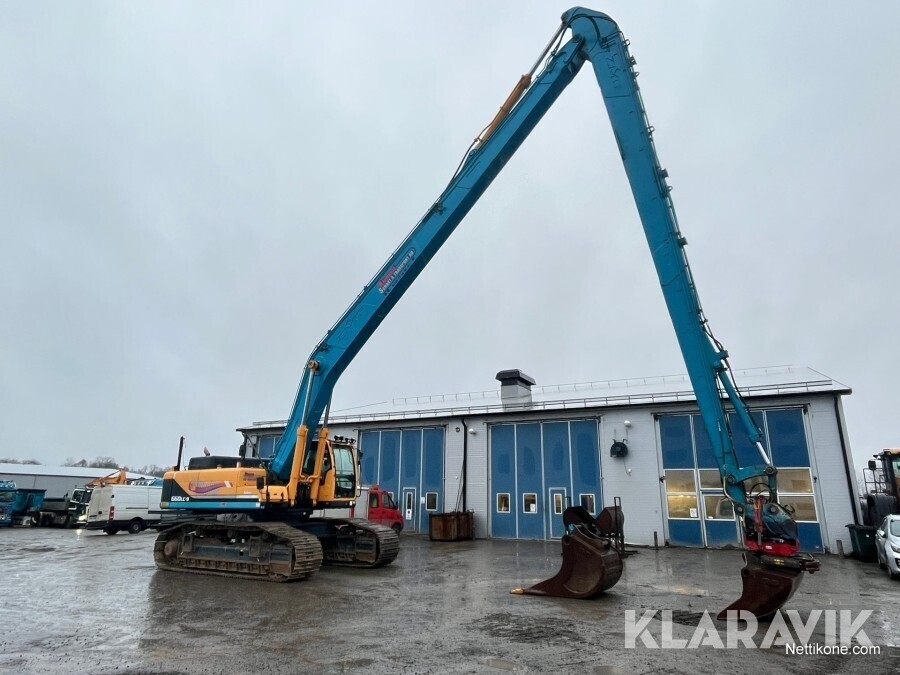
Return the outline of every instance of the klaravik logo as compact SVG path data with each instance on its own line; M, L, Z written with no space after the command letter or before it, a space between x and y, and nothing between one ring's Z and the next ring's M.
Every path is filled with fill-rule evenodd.
M718 649L766 649L776 645L785 645L785 654L880 654L880 647L873 644L863 629L864 624L872 614L872 610L862 610L854 616L850 610L816 610L809 611L809 616L804 620L796 610L777 611L771 623L760 625L755 616L747 611L728 610L724 633L706 610L700 616L693 633L690 637L675 637L675 625L685 623L674 619L672 610L645 610L639 618L634 610L625 611L625 648L635 649L639 644L648 649L695 649L703 646Z

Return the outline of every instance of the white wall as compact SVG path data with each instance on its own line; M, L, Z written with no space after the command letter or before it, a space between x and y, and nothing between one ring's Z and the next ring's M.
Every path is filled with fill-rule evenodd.
M474 510L474 534L476 538L488 538L488 519L490 512L489 504L488 429L483 419L467 419L467 424L472 433L468 434L467 487L467 510Z
M625 536L628 544L653 545L655 532L660 546L665 540L663 494L660 481L662 473L660 449L654 412L675 413L696 413L696 407L692 403L660 406L607 409L600 411L600 455L603 507L612 506L614 497L620 496L625 517ZM847 553L852 550L847 524L854 522L853 503L857 493L855 467L850 468L853 481L852 494L848 489L838 422L835 413L833 395L827 394L804 399L788 398L750 401L753 408L808 403L806 419L813 474L816 478L817 505L824 543L830 552L836 552L838 539ZM517 414L467 418L467 424L474 433L466 434L461 419L394 421L379 422L371 427L397 428L445 425L444 511L455 510L460 483L464 439L468 444L466 509L475 511L475 537L487 538L490 498L487 424L560 419L586 419L598 414L597 410L538 411L532 416ZM331 425L332 434L359 438L358 423ZM625 439L630 450L625 458L612 458L609 451L613 441ZM631 425L626 431L625 420L631 421Z
M612 506L615 496L621 497L625 521L624 530L626 543L653 545L655 531L660 545L665 541L664 522L659 478L661 474L655 419L648 409L610 411L601 418L600 439L601 474L604 506ZM627 441L628 453L624 458L611 457L609 450L614 440ZM626 431L625 420L631 421L631 426Z
M829 552L836 553L838 539L842 542L843 550L849 554L852 550L852 543L846 525L854 523L854 502L857 498L856 468L851 465L850 470L852 494L848 494L848 480L840 434L840 430L835 412L833 396L814 397L808 405L807 422L812 467L818 496L817 505L824 544Z

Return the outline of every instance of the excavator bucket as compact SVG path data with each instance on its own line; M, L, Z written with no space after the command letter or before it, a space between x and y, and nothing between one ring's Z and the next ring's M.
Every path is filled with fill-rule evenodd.
M561 540L562 552L562 564L558 573L553 577L526 588L513 589L512 594L527 594L580 599L593 598L617 583L621 576L623 567L621 555L613 546L609 538L600 534L588 512L580 506L567 508L562 518L567 529Z
M743 586L741 597L719 613L718 619L725 620L729 610L742 610L751 612L759 621L770 621L777 611L791 598L799 586L804 571L815 572L819 566L818 562L810 556L798 555L786 557L761 555L749 553L745 555L745 565L740 572Z

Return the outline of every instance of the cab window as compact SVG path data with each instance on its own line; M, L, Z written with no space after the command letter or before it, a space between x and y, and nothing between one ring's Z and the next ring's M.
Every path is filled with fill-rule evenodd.
M356 497L356 476L352 450L348 447L338 446L333 448L334 458L335 480L335 497Z

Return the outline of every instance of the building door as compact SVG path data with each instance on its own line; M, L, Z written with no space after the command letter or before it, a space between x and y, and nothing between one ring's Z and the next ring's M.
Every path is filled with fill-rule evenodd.
M412 532L414 533L419 531L417 526L418 520L417 518L418 508L416 501L416 494L417 490L414 488L403 488L403 498L401 510L401 514L403 518L404 524L403 528L405 532Z
M419 516L419 510L416 499L421 478L422 429L402 430L401 441L400 478L400 487L403 498L403 506L404 532L422 532ZM408 517L408 513L413 517L411 521Z
M663 463L663 487L667 518L666 522L668 543L677 546L704 546L703 530L700 519L691 417L687 415L661 416L658 421Z
M540 539L558 538L563 535L561 514L579 495L592 511L601 496L599 438L599 424L597 419L577 419L573 420L491 424L489 432L489 491L491 502L490 535L497 538ZM557 493L563 501L555 503Z
M550 506L549 513L549 528L550 538L554 539L561 538L565 532L565 527L563 521L563 513L567 505L567 492L565 488L549 488L549 502Z
M700 469L701 499L700 504L704 526L705 542L707 547L719 548L740 546L739 532L732 501L725 496L721 487L718 470L710 470ZM707 489L704 483L706 472L715 473L714 480L719 484L717 490Z
M667 539L673 546L740 547L741 535L730 501L725 498L721 476L708 434L699 415L672 414L660 416L658 423L664 473L663 496L666 508ZM779 501L794 508L794 518L797 523L801 550L819 553L824 551L815 490L815 478L812 470L803 409L799 408L752 410L751 416L763 435L762 443L778 470ZM729 413L735 453L741 466L760 465L761 458L755 446L749 439L733 413ZM745 489L751 493L759 479L746 481Z
M368 429L360 433L361 476L360 483L365 486L377 485L392 496L404 519L406 531L427 532L430 513L439 511L444 503L445 432L443 427L411 427L400 429ZM414 502L411 506L415 522L406 521L405 496L407 489L414 490Z

